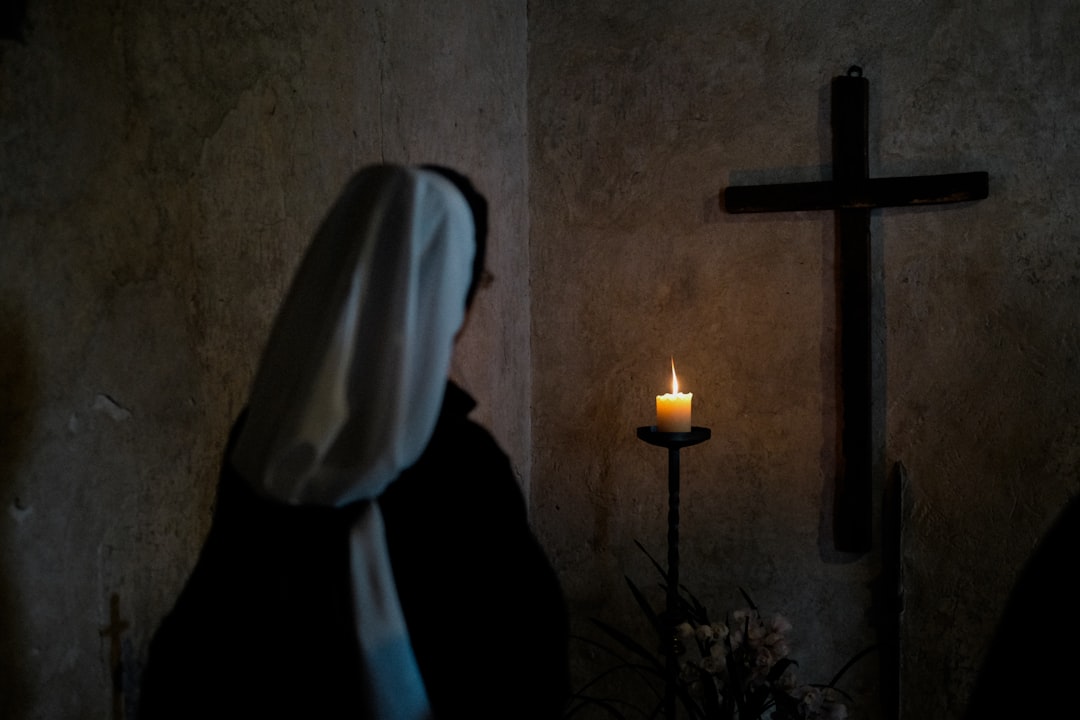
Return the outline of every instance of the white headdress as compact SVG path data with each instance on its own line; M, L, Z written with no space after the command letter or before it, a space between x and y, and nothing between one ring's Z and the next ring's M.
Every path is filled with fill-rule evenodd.
M414 463L428 444L441 408L454 336L462 325L475 248L474 221L464 197L450 182L432 171L384 165L366 168L353 177L322 224L298 270L272 330L249 398L248 415L230 458L234 468L258 492L288 504L337 506L375 498L405 469ZM396 594L378 504L372 501L364 507L350 534L352 573L359 640L380 718L406 720L427 717L429 709Z

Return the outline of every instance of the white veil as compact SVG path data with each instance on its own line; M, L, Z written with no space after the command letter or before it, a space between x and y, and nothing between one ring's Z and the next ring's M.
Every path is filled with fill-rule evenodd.
M364 168L351 179L318 231L299 268L273 328L249 397L248 415L229 460L253 490L287 504L338 506L375 498L405 469L417 460L431 437L442 403L454 337L462 325L475 248L474 221L465 199L452 183L433 171L383 165ZM431 715L396 594L378 503L367 502L350 532L350 557L358 637L377 718L409 720Z

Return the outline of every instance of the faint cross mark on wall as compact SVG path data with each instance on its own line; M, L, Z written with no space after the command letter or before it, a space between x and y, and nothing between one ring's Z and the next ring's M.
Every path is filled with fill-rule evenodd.
M112 688L112 720L123 720L123 672L121 636L124 631L128 629L130 624L120 617L120 601L118 593L112 593L110 600L110 621L109 625L99 630L99 635L110 639L109 666Z

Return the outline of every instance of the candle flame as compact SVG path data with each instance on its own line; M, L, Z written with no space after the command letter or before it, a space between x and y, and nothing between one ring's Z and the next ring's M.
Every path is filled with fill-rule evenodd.
M679 391L677 377L675 372L673 356L671 360L672 376L672 380L673 394L678 394Z

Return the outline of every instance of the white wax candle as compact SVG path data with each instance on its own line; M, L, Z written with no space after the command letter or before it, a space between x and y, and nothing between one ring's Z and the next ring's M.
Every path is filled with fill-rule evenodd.
M691 428L691 417L692 393L680 393L672 359L672 373L673 385L672 392L656 396L657 430L661 432L689 432Z

